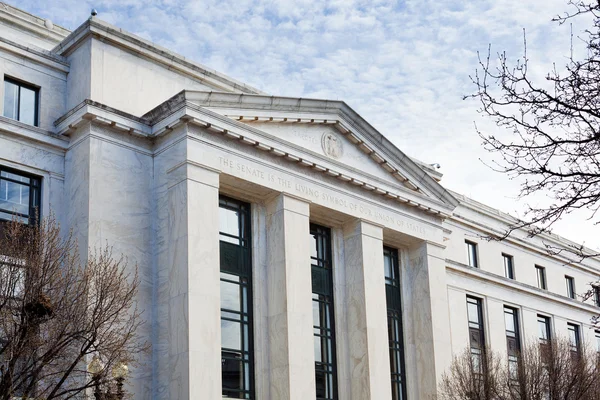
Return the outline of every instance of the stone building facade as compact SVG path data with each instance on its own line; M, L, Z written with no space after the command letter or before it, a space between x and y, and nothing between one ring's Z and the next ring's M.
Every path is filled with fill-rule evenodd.
M344 102L271 96L93 17L72 32L11 6L0 4L0 206L0 219L17 210L25 223L36 206L44 217L53 212L63 227L73 229L82 250L108 242L139 265L142 284L137 301L148 322L140 333L152 343L152 351L133 374L129 388L137 399L342 399L379 400L432 398L453 354L471 346L469 328L477 329L484 344L505 352L507 341L506 315L512 315L518 340L538 340L540 327L547 326L549 334L567 336L577 330L577 340L595 343L598 335L588 324L598 310L592 299L583 303L575 296L600 274L597 258L580 263L545 253L544 242L565 247L572 243L552 235L529 239L519 233L503 242L488 242L481 237L502 232L512 217L444 189L439 171L407 156Z

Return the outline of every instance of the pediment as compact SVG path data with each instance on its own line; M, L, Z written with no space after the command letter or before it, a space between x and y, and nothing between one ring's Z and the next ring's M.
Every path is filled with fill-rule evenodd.
M407 156L343 102L223 93L184 91L144 115L152 126L152 136L160 136L182 121L198 125L211 131L301 165L364 189L435 214L448 215L458 204L457 200L432 177L426 167Z

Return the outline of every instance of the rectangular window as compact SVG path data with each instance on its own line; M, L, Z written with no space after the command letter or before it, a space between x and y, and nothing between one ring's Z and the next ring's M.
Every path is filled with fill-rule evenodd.
M574 278L573 278L569 276L565 276L565 277L567 296L572 299L575 299L575 285Z
M519 332L518 311L511 307L505 306L504 309L507 345L510 379L517 379L518 363L518 358L521 346Z
M538 321L538 325L539 337L540 344L547 344L551 339L551 333L550 318L542 315L537 316Z
M469 328L469 334L471 357L474 370L480 372L483 364L483 357L485 353L485 339L483 319L482 300L474 297L467 296L467 312Z
M221 196L219 200L220 256L221 329L222 367L222 398L254 399L253 360L253 340L252 336L253 328L252 302L250 216L250 205L236 200Z
M535 266L536 270L538 287L541 289L545 290L547 289L546 276L545 268L537 265Z
M580 333L579 326L575 324L569 323L568 324L569 340L571 348L572 353L579 353L580 349Z
M402 319L400 281L398 255L398 251L395 249L384 247L384 262L388 326L389 347L391 368L392 400L401 400L406 398L404 356Z
M38 115L39 89L33 86L8 78L4 78L4 116L31 125L38 126Z
M509 278L510 279L514 279L514 271L513 256L505 254L502 254L503 259L504 263L505 277Z
M598 330L595 331L595 335L596 347L597 353L600 353L600 331Z
M40 179L27 174L0 166L0 220L11 220L15 218L19 221L26 224L32 224L37 220L40 204Z
M466 245L467 253L468 265L472 267L477 268L479 267L478 263L477 244L473 242L467 241L465 241Z
M311 247L311 265L312 287L315 369L316 383L316 400L332 400L337 399L337 385L334 314L331 238L331 229L310 223Z
M593 286L592 291L593 289L594 302L597 307L600 307L600 286Z

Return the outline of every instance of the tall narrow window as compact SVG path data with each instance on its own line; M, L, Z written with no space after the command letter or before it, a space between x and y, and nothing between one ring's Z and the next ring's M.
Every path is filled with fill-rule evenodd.
M566 288L567 296L572 299L575 299L575 285L574 278L573 278L569 276L565 276Z
M4 83L4 109L3 116L20 121L27 124L37 126L38 124L38 113L39 89L21 82L9 78L5 78Z
M40 203L40 179L27 174L0 166L0 220L10 220L14 218L21 222L28 224L33 223L38 216Z
M504 263L505 277L509 278L510 279L514 279L514 269L513 256L505 254L502 254L503 259Z
M551 339L551 333L550 318L545 316L539 315L537 316L538 322L539 338L540 344L547 344Z
M535 266L536 270L538 287L545 290L547 289L545 268L537 265Z
M466 245L467 253L468 265L472 267L477 268L479 267L478 262L477 248L477 244L469 241L465 241Z
M575 324L569 323L566 325L568 326L569 338L572 353L576 353L578 354L580 350L580 333L579 326Z
M391 371L392 400L401 400L406 399L404 356L400 284L398 255L398 251L395 249L384 247L384 261L386 292L389 346Z
M242 202L221 196L219 200L220 246L220 265L221 323L222 371L222 398L254 399L253 364L252 312L251 255L250 220L250 205Z
M595 330L595 334L596 350L599 355L600 353L600 332L599 330Z
M505 323L509 369L511 379L517 379L518 365L518 357L521 347L519 334L518 311L513 308L504 306Z
M592 291L593 289L594 303L597 307L600 307L600 286L593 286Z
M330 400L337 399L337 388L334 313L331 238L331 229L314 224L310 224L311 244L311 265L313 309L314 344L316 387L316 400Z
M467 309L469 329L470 348L473 366L476 371L482 372L481 369L483 365L483 360L485 349L485 339L483 319L482 301L478 298L467 296Z

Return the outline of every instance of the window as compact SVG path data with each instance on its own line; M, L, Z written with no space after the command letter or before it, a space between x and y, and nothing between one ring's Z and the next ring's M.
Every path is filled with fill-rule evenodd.
M469 328L469 334L471 357L474 370L480 372L483 365L483 357L485 354L485 341L483 319L482 300L474 297L467 296L467 312Z
M478 244L469 241L465 241L467 250L467 253L468 265L475 268L478 268L477 245Z
M38 113L39 89L21 82L9 78L5 78L4 83L4 116L31 125L38 126Z
M580 349L580 335L579 326L575 324L569 323L566 325L568 326L569 336L569 340L571 348L571 351L578 354Z
M538 287L545 290L547 289L546 276L545 268L537 265L535 266L536 270Z
M575 285L574 278L573 278L569 276L565 276L567 295L567 296L572 299L575 299Z
M517 309L506 306L504 307L505 323L509 367L510 379L517 379L518 365L518 358L521 344L520 343L519 328L518 313Z
M220 258L221 330L222 366L222 392L223 398L237 398L250 399L254 398L253 366L252 305L250 215L250 205L242 202L221 196L219 200Z
M316 388L316 400L330 400L337 399L337 388L334 313L331 240L331 229L314 224L310 224L311 244L311 265L312 287L315 366Z
M596 348L597 353L600 353L600 332L599 330L595 330L595 334Z
M551 339L551 335L550 318L545 316L539 315L537 316L538 322L539 338L540 344L547 344Z
M597 307L600 307L600 286L593 286L593 290L594 302Z
M392 400L401 400L406 398L404 357L403 334L402 322L401 301L398 251L384 246L384 261L386 292L388 326L389 346L391 370Z
M514 276L514 271L513 256L505 254L502 254L503 259L504 263L505 277L509 278L510 279L515 279Z
M40 179L27 174L0 166L0 220L11 220L14 218L23 223L28 224L34 223L37 219L40 203Z

